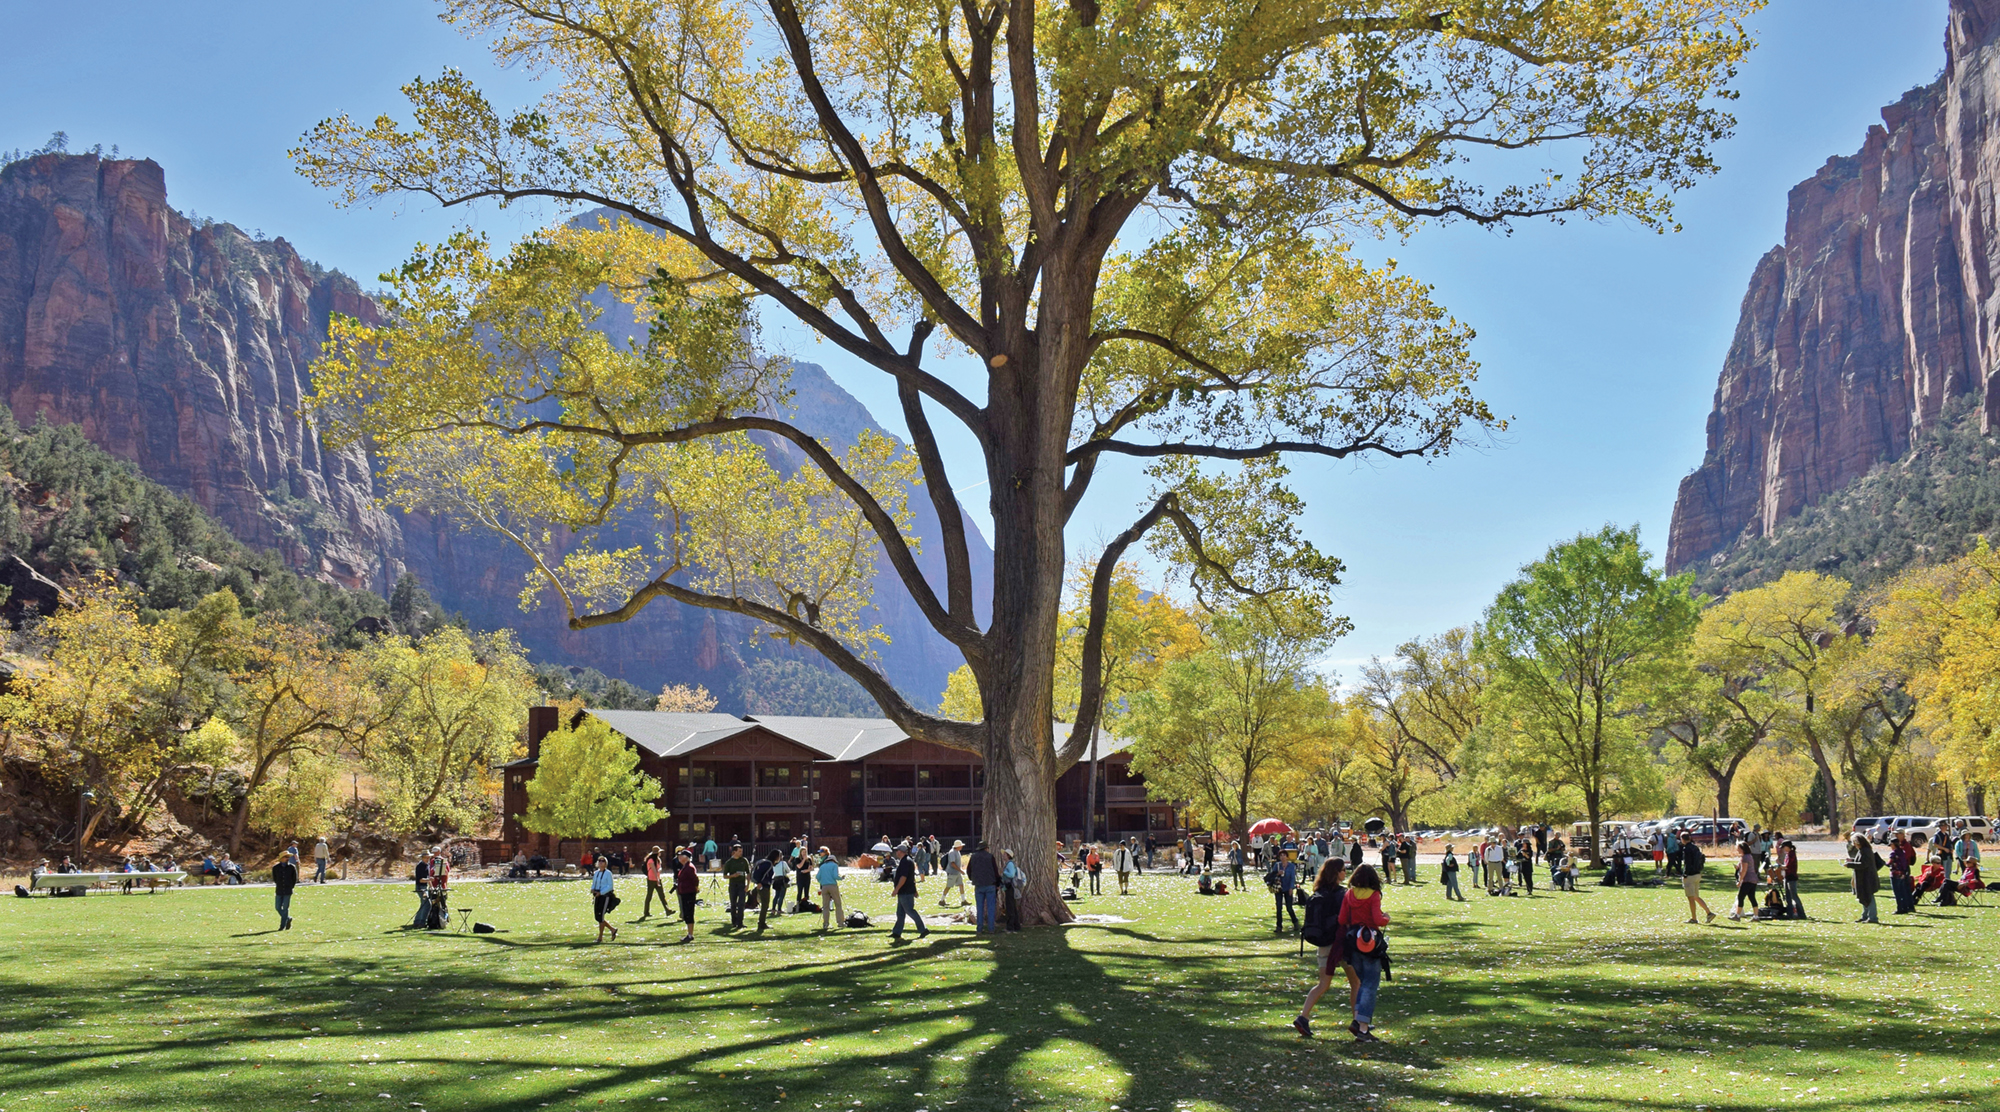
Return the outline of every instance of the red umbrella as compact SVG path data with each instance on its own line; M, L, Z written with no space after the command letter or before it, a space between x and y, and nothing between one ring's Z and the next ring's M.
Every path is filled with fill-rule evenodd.
M1276 833L1292 833L1292 827L1277 818L1267 818L1257 822L1248 828L1248 833L1253 836L1258 836Z

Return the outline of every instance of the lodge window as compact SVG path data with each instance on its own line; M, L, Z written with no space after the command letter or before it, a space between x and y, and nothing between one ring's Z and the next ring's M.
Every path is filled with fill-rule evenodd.
M863 824L861 819L852 819L850 823L851 831L851 835L860 837L863 833Z
M791 786L793 769L789 766L764 766L759 769L759 785L763 787L776 787L781 788Z
M710 767L698 767L691 769L685 764L677 768L678 781L681 787L715 787L715 776L714 769Z

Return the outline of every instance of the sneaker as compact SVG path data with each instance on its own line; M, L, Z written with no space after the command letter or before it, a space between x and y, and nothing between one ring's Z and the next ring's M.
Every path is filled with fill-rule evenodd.
M1360 1031L1359 1037L1362 1041L1371 1042L1380 1042L1379 1036L1378 1038L1371 1029Z
M1732 921L1740 921L1741 917L1740 912L1736 911L1732 911L1727 917Z
M1348 1029L1357 1041L1365 1041L1363 1033L1360 1027L1359 1020L1349 1022Z
M1695 918L1691 917L1690 919L1686 921L1689 924L1695 924L1699 921Z
M1706 922L1710 923L1714 922L1717 916L1711 909L1707 914Z
M1298 1015L1292 1022L1292 1026L1302 1037L1311 1038L1313 1033L1308 1019L1303 1015Z

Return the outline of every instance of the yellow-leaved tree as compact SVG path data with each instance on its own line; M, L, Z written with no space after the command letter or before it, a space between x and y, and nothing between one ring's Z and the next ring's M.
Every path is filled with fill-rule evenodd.
M1001 845L1048 845L1055 839L1054 779L1086 752L1102 711L1101 621L1086 632L1074 730L1051 748L1069 525L1104 460L1142 461L1154 487L1099 558L1110 569L1143 540L1190 578L1196 594L1299 592L1323 607L1341 568L1300 534L1285 458L1433 457L1498 422L1473 395L1468 335L1413 277L1365 261L1354 241L1448 219L1496 225L1533 217L1623 218L1668 229L1671 194L1714 170L1711 149L1733 126L1720 102L1750 40L1740 20L1762 0L1164 5L1141 1L801 4L788 0L446 0L445 16L545 81L542 103L503 113L459 71L406 85L410 117L328 118L295 152L301 171L349 203L414 193L448 205L541 198L610 210L611 224L536 236L500 258L463 235L389 275L390 325L335 327L315 403L339 436L372 441L399 500L509 535L540 562L540 585L578 629L624 619L658 598L749 615L828 657L913 736L984 755L986 833ZM914 458L867 439L838 454L791 421L782 360L758 348L758 314L783 314L895 384ZM876 667L864 599L878 557L973 672L984 716L964 723L927 711ZM933 422L952 420L978 444L996 551L991 598L977 607L964 523ZM944 573L934 582L918 566L902 493L912 481L937 508ZM613 345L592 327L603 286L634 300L650 330L642 343ZM1050 860L1026 855L1028 922L1067 919ZM784 440L806 464L781 477L746 437Z

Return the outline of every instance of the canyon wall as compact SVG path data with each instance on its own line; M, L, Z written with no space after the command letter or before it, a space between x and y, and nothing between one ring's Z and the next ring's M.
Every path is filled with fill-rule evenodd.
M1788 194L1785 240L1757 263L1719 380L1702 465L1681 482L1666 554L1670 571L1723 557L1736 542L1761 536L1910 447L1913 434L1934 424L1947 401L1968 395L1979 399L1987 431L2000 416L2000 392L1991 389L2000 370L2000 216L1993 201L2000 163L2000 0L1951 0L1943 76L1886 108L1856 155L1835 158Z

